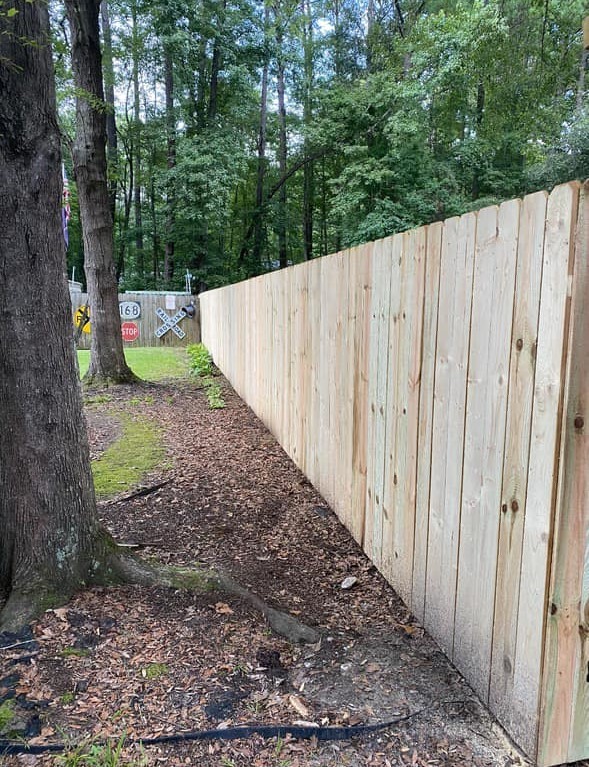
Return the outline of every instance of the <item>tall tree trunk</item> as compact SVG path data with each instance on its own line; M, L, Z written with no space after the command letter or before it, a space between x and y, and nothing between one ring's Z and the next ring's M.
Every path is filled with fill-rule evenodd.
M260 120L258 136L256 193L255 204L255 223L253 247L253 262L256 272L261 264L264 233L263 217L261 213L264 199L264 181L266 166L267 116L267 100L269 65L268 59L266 55L263 66L261 84L260 111ZM268 4L265 2L264 19L265 41L267 33L269 18Z
M133 0L131 5L132 19L132 55L134 110L134 135L133 139L134 155L134 203L135 237L137 268L140 278L143 278L145 268L144 257L143 225L142 220L141 167L142 163L141 148L141 142L142 126L140 112L139 67L139 50L137 8L137 1Z
M107 157L109 177L109 195L111 210L111 217L115 220L118 179L118 151L114 93L114 76L112 38L108 5L108 0L102 0L100 5L101 13L103 48L103 60L105 91L105 100L107 105L106 120L107 152Z
M226 5L226 0L223 0L221 11L218 15L215 38L214 38L209 95L208 117L208 121L212 122L216 116L218 107L218 84L221 61L221 43L225 17Z
M278 108L278 124L279 142L278 155L280 176L284 178L286 174L287 160L287 141L285 95L285 66L282 52L283 44L283 32L279 20L277 20L276 33L277 57L277 86ZM279 263L281 268L287 267L287 195L286 182L281 187L279 193L278 236Z
M174 78L172 52L166 47L164 51L166 121L167 145L167 162L168 176L166 184L166 228L167 232L164 257L164 282L169 283L173 277L174 271L174 262L175 242L174 238L176 197L175 192L174 171L176 164L176 122L174 108Z
M483 81L479 81L477 89L476 118L477 139L483 121L485 102L485 89ZM479 198L480 192L480 169L477 164L474 169L471 192L473 201Z
M202 34L199 42L198 69L198 75L196 93L196 106L195 104L197 130L201 130L204 126L206 121L206 82L207 60L206 47L207 49L207 39Z
M85 254L85 271L87 280L92 328L90 366L85 378L89 382L123 383L135 380L135 376L126 364L123 349L118 301L118 288L115 275L113 229L108 193L106 158L106 119L102 105L104 101L98 19L99 0L66 0L65 4L71 31L72 49L72 66L75 84L79 94L76 101L76 136L73 147L73 157L78 193Z
M15 0L16 14L11 18L0 16L0 159L0 207L11 213L0 220L0 304L2 308L2 331L0 335L0 411L3 415L3 435L0 445L0 604L0 630L17 630L39 611L63 602L84 581L91 582L93 568L105 544L98 525L72 333L71 304L67 288L65 250L61 221L61 181L60 138L57 120L47 4Z
M304 150L305 158L309 158L311 152L309 136L312 120L312 94L314 73L313 68L313 36L311 7L310 0L302 0L303 24L304 72L304 88L303 121L305 129ZM305 260L310 260L313 256L313 222L314 200L314 165L312 161L307 161L304 166L303 173L303 247Z

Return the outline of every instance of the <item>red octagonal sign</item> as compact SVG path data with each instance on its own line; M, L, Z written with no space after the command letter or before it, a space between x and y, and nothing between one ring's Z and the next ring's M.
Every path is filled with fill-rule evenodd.
M121 328L123 341L128 342L132 342L138 339L139 335L139 328L137 324L133 322L128 321L121 323Z

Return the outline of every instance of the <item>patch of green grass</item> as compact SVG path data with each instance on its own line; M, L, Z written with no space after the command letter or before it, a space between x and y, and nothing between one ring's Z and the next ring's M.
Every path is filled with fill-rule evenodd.
M132 418L126 414L120 413L123 430L122 436L105 451L92 465L96 495L101 499L135 487L143 476L164 459L164 452L160 439L160 430L151 422L138 418Z
M112 395L108 394L98 394L98 395L85 396L85 405L98 405L108 403L112 401L113 399Z
M61 696L60 701L62 705L67 705L71 704L75 700L75 696L73 692L70 691L65 693Z
M127 734L123 734L116 742L108 741L104 743L98 743L90 741L85 741L69 748L56 758L55 763L61 767L124 767L139 767L147 763L144 754L139 761L123 761L123 751Z
M14 705L14 700L8 699L0 705L0 733L4 732L10 725L14 719L15 714Z
M149 679L155 679L168 674L169 672L168 666L166 664L156 663L152 663L142 670L142 677Z
M125 348L125 355L127 363L135 374L140 378L146 381L158 381L171 378L183 378L189 373L189 366L186 356L186 349L180 348L138 347L138 348ZM89 366L90 350L78 350L78 359L80 370L80 375L82 378Z
M60 655L65 658L70 657L88 657L90 653L88 649L83 648L69 647L65 647L60 651Z

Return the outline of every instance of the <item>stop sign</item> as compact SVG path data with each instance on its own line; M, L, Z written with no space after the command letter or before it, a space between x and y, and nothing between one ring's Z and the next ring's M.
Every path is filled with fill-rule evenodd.
M132 342L136 340L139 336L139 328L137 324L133 322L128 321L121 324L121 328L123 341L128 342Z

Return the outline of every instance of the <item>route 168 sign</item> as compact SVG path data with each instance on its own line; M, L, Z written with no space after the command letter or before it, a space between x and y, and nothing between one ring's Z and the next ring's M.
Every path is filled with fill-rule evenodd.
M141 306L139 302L133 301L120 301L119 306L120 316L122 320L134 320L139 318L141 314Z

